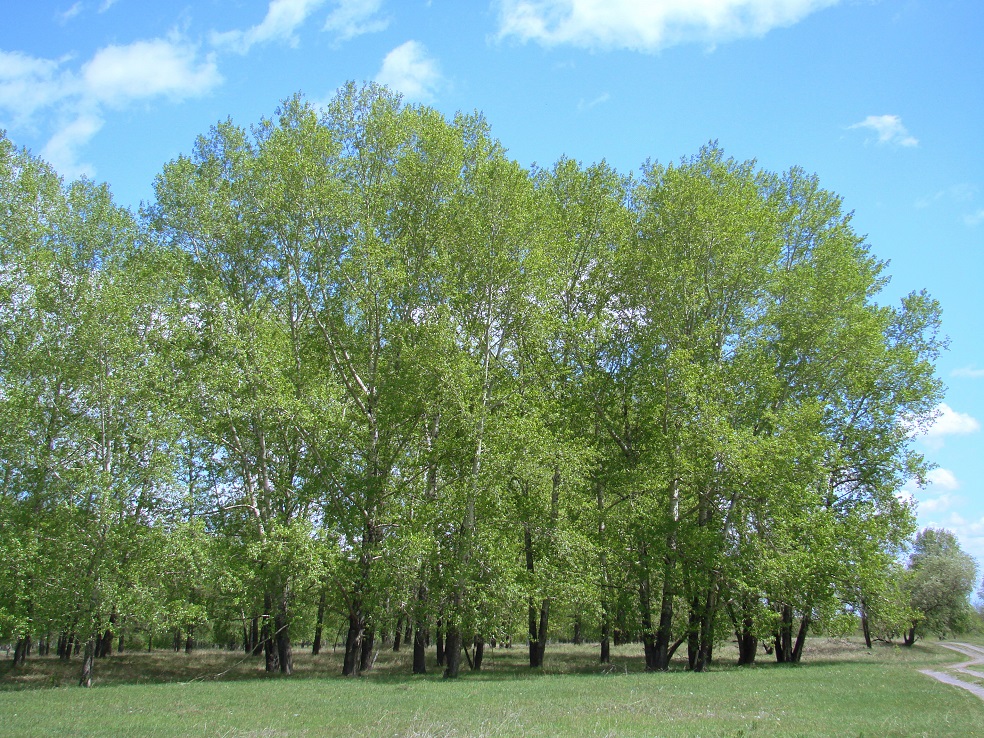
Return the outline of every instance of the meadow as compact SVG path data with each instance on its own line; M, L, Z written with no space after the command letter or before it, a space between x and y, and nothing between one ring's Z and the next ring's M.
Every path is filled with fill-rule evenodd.
M961 658L931 642L908 648L877 646L870 652L854 639L812 639L802 665L776 665L763 656L754 667L732 667L730 648L721 649L710 672L694 675L677 663L669 673L645 673L638 645L615 648L611 666L598 665L592 647L550 646L544 670L533 673L525 664L525 648L497 649L488 655L482 672L466 672L456 681L442 680L436 667L426 676L410 676L409 652L381 651L374 669L361 679L340 678L341 651L312 657L307 651L296 654L297 671L293 677L266 676L260 659L220 650L118 654L96 662L96 686L88 691L74 686L79 662L36 657L15 673L7 661L0 661L0 731L6 736L406 736L984 736L984 703L969 693L936 682L919 672L920 668L940 668Z

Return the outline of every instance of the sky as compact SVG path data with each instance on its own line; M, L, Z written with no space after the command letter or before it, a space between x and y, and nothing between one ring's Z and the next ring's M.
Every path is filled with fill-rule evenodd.
M375 80L446 113L481 111L512 157L524 165L550 165L563 155L589 164L604 159L624 173L636 171L648 159L665 163L696 154L702 145L716 139L728 155L779 172L796 165L818 175L823 186L841 195L855 225L893 277L879 300L892 303L911 291L925 288L942 303L950 346L937 365L948 390L935 425L914 443L936 466L925 489L903 489L918 502L918 524L949 528L984 568L984 459L980 453L984 415L984 351L980 339L980 282L984 257L984 5L980 0L386 0L206 0L162 3L133 0L8 1L0 27L0 126L14 143L51 162L67 179L85 175L109 183L117 202L135 209L152 198L154 178L168 161L191 152L196 137L227 117L246 127L274 114L279 102L300 91L312 102L326 102L345 81Z

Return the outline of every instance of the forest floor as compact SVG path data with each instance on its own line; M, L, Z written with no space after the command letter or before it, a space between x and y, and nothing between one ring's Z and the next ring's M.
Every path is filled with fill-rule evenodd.
M718 649L713 669L703 675L686 672L682 660L668 673L646 674L639 645L614 648L611 666L597 664L597 646L548 645L545 669L530 671L523 647L489 651L481 672L464 671L457 681L443 681L430 650L427 676L410 676L410 653L380 650L374 669L361 679L341 679L341 653L296 652L294 677L266 676L261 658L244 658L242 653L205 649L189 654L162 651L118 654L96 661L94 689L76 688L79 660L64 663L53 657L31 659L15 672L8 661L0 660L0 733L6 736L174 736L456 736L947 736L984 735L984 703L970 693L927 678L921 671L943 672L955 666L956 654L936 642L919 642L913 648L879 645L868 651L858 639L809 639L802 665L776 665L763 654L755 667L734 667L734 648ZM984 673L973 676L984 685Z

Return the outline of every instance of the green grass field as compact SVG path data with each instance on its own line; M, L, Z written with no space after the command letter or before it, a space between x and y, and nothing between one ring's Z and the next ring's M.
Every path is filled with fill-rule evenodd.
M984 702L963 690L940 684L917 671L959 661L961 656L929 643L906 649L881 645L869 652L855 640L812 640L801 666L777 666L764 657L755 668L732 668L733 654L725 647L716 656L717 664L709 673L695 674L680 670L659 674L643 674L640 646L617 648L611 668L595 664L595 647L549 646L544 673L529 673L524 648L498 649L488 655L482 672L464 674L458 681L443 681L436 666L428 676L409 677L409 653L381 652L374 672L358 680L339 678L340 654L296 654L297 673L291 678L264 675L260 659L245 659L239 654L208 650L189 656L167 652L120 654L96 662L96 687L87 691L76 687L78 659L66 665L53 658L34 659L15 673L7 661L0 661L0 734L7 736L829 736L984 736Z

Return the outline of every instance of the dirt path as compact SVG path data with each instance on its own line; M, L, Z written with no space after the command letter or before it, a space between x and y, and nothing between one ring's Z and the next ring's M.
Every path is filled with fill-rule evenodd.
M968 690L984 701L984 687L977 684L966 682L955 676L952 672L963 674L978 679L984 679L982 671L971 669L975 666L984 671L984 648L964 643L941 643L940 645L969 657L971 660L946 667L948 672L941 672L930 670L921 670L921 672L941 682Z

